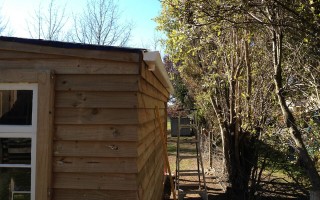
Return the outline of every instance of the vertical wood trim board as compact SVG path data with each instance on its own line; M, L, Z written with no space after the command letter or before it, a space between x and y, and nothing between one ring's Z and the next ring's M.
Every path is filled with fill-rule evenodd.
M38 109L38 120L37 141L36 182L36 200L40 199L43 200L47 199L51 199L51 195L52 171L52 151L53 129L53 118L54 110L53 112L54 90L54 76L50 71L38 72L38 90L39 94Z

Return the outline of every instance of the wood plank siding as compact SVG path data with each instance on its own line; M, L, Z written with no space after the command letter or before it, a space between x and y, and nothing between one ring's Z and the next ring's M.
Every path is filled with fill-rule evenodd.
M38 177L36 184L44 184L48 191L36 191L37 200L124 200L161 200L163 188L164 160L161 153L163 149L159 127L155 117L155 106L159 107L163 127L166 127L166 104L169 98L169 93L153 72L147 70L147 66L143 61L143 50L99 47L93 46L84 47L80 45L73 48L74 44L64 43L58 43L53 47L51 42L41 44L41 41L33 40L29 43L6 41L2 41L0 36L0 82L9 82L13 76L17 77L15 81L21 80L25 83L38 78L41 83L41 77L34 75L34 71L49 71L54 73L54 82L50 85L41 86L41 88L50 88L53 93L48 97L54 100L44 104L39 107L49 106L44 111L52 110L48 116L42 115L45 121L53 121L47 127L42 125L40 129L50 133L48 138L41 137L39 149L46 150L39 156L50 155L44 169L36 168L47 177L42 181ZM64 48L64 45L71 45L72 48ZM30 71L30 76L24 77ZM19 73L23 69L23 73Z
M155 107L159 106L161 119L165 128L166 126L166 103L169 97L169 93L159 80L156 77L152 72L147 70L147 66L142 62L141 71L141 79L139 83L140 92L140 101L144 105L140 107L148 114L148 121L141 117L139 118L144 130L138 133L139 140L138 153L138 178L140 193L143 198L141 199L156 199L160 200L163 189L164 160L162 156L163 146L161 139L160 130L156 118L155 111Z
M137 133L139 125L138 115L139 111L138 106L138 86L139 74L105 74L62 74L57 77L55 91L56 89L55 108L55 130L53 148L53 177L54 199L75 199L81 192L88 199L121 199L123 196L122 190L129 194L124 196L129 199L136 199L138 195L137 184L138 186L137 175ZM73 192L77 194L72 196Z

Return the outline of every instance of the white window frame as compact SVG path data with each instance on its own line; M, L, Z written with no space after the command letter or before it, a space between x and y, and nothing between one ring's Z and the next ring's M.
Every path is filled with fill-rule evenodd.
M36 173L36 156L37 122L38 98L38 84L34 83L0 83L0 90L33 90L32 101L32 116L31 125L0 125L0 138L31 138L31 164L0 164L0 168L31 168L31 200L35 200L35 189L36 183L35 185Z

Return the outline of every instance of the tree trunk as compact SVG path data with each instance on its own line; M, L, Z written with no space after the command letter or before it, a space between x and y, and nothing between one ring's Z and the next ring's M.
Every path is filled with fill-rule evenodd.
M229 177L231 173L230 162L230 154L229 156L230 148L230 141L226 127L227 127L227 123L222 117L221 109L220 107L215 100L214 96L210 98L211 104L215 112L215 114L219 124L220 132L222 140L223 156L223 162L226 176Z
M320 198L320 191L319 190L317 191L310 191L310 200L319 200Z
M247 80L246 103L246 115L248 122L246 123L250 124L251 122L251 108L250 104L252 91L252 76L251 63L249 53L250 55L248 42L249 41L245 40L245 57L246 75Z
M248 186L252 167L256 161L254 158L255 152L254 146L255 140L251 136L253 134L244 133L239 129L237 134L241 137L236 137L236 130L237 126L234 124L230 124L222 119L221 110L219 106L215 101L213 97L211 97L211 103L215 111L216 116L218 120L221 134L222 140L224 159L224 164L226 171L226 175L228 179L228 185L227 192L229 199L236 200L246 200L248 196ZM234 145L237 143L239 145Z
M320 177L315 166L310 157L307 151L303 141L301 132L298 128L295 118L292 113L289 109L286 103L286 99L284 93L283 95L282 80L282 42L283 34L279 31L273 30L272 35L273 33L273 62L275 74L274 77L275 86L275 90L278 100L279 105L280 105L286 127L289 129L291 137L295 142L299 156L301 160L303 165L302 164L303 169L307 172L309 179L312 185L312 190L317 192L313 193L316 195L320 192Z

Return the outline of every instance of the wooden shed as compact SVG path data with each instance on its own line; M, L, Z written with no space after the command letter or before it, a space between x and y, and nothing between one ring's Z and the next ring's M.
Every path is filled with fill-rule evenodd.
M164 128L166 125L166 106L172 87L158 52L149 52L143 49L77 44L71 43L7 37L0 37L0 189L0 199L65 200L160 200L163 189L163 173L164 163L162 155L162 146L159 126L155 118L155 107L158 105Z

